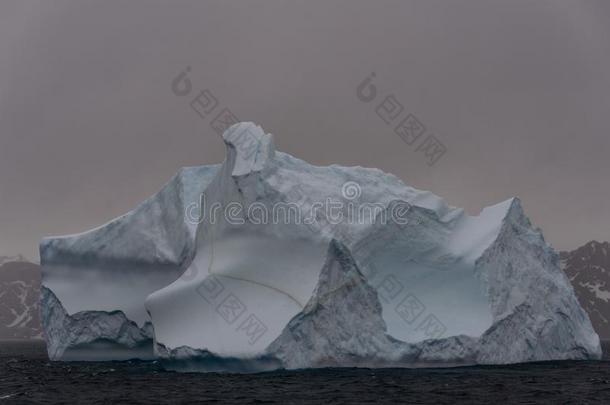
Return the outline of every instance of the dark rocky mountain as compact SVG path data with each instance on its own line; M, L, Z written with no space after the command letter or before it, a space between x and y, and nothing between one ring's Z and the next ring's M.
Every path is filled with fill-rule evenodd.
M43 339L42 329L39 318L38 306L41 278L39 265L27 261L21 256L13 257L0 257L0 339L4 340L11 339Z
M563 269L571 281L581 305L588 313L594 328L602 340L610 340L610 243L592 241L571 252L561 252L560 256Z

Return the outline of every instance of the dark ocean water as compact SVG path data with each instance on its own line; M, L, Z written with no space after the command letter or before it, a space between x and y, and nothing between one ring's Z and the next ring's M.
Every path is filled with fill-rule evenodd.
M48 361L43 343L25 342L0 342L0 404L22 404L70 403L87 404L128 403L139 404L162 403L253 403L257 404L348 403L547 403L565 404L610 403L610 361L590 362L550 362L503 366L481 366L429 369L357 369L351 368L272 372L255 374L202 374L166 372L155 362L73 363L52 363Z

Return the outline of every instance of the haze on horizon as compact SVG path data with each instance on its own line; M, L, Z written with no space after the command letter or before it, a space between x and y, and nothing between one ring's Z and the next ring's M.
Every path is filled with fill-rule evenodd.
M216 163L224 158L224 144L210 126L210 118L203 119L188 105L192 97L182 98L171 92L171 81L189 65L194 91L208 89L242 121L254 121L275 136L276 148L318 165L337 164L376 167L394 174L413 187L429 190L470 213L517 195L530 218L557 250L573 249L593 239L610 240L609 186L610 160L610 3L601 0L581 2L554 0L495 2L472 0L459 2L436 1L259 1L165 2L161 1L95 2L25 0L1 2L0 9L0 255L25 254L29 259L38 260L38 242L42 236L83 232L126 212L160 189L180 167ZM375 113L375 104L365 104L356 97L356 87L373 71L381 97L392 94L449 149L434 166L427 165L424 156L401 140Z

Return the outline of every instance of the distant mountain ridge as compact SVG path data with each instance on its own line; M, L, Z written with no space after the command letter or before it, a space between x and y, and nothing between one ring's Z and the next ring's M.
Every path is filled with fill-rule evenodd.
M610 340L610 243L604 242L591 241L575 250L568 252L560 252L562 268L571 281L581 305L588 313L594 328L602 340Z
M18 255L12 256L0 256L0 266L4 264L4 263L13 262L28 262L28 261L23 255L19 254Z
M0 339L43 339L43 332L39 317L39 311L38 307L41 279L40 266L27 261L21 254L16 256L0 256Z

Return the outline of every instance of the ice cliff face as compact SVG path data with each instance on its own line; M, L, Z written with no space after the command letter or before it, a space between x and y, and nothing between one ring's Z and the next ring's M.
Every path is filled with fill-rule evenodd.
M76 313L72 315L67 314L61 303L49 289L43 287L41 293L41 314L46 323L47 348L50 358L55 359L60 358L64 360L126 360L134 358L147 359L153 359L153 335L151 323L146 323L142 329L131 321L120 311L105 312L101 311L85 311Z
M153 337L155 354L173 369L246 371L323 366L402 366L521 362L538 360L600 358L599 340L559 266L557 255L548 247L538 230L533 229L516 198L485 209L477 216L469 216L432 194L406 186L397 178L375 169L335 166L317 167L275 150L272 137L253 124L235 124L224 135L228 155L221 165L183 169L164 189L128 214L85 234L46 239L40 244L43 273L42 316L52 359L146 357Z
M376 290L369 284L346 247L334 239L330 244L325 264L321 271L317 286L307 306L289 322L281 334L267 349L268 355L276 357L285 368L356 366L372 367L379 366L420 366L438 364L471 364L475 362L476 340L466 336L456 336L448 338L432 339L416 343L409 343L395 339L387 333L387 328L383 316L383 309Z
M209 183L217 170L217 165L182 169L159 193L145 201L132 211L99 228L81 234L43 239L40 245L40 254L44 289L41 295L42 322L45 329L50 358L57 360L66 359L64 352L73 344L64 341L64 335L58 331L64 329L63 316L51 316L55 314L83 315L69 322L70 329L80 330L83 334L76 343L82 353L96 353L80 357L84 359L121 359L128 355L131 343L123 348L121 342L117 343L121 350L95 350L109 340L107 330L86 328L89 313L123 314L124 323L114 321L119 336L121 329L134 322L138 328L144 328L150 319L144 306L144 301L148 295L172 282L182 274L194 251L195 226L185 220L184 212L189 203L198 201L199 195ZM140 349L133 352L133 357L141 357ZM91 352L86 351L86 342L90 342ZM147 351L152 353L152 340Z

